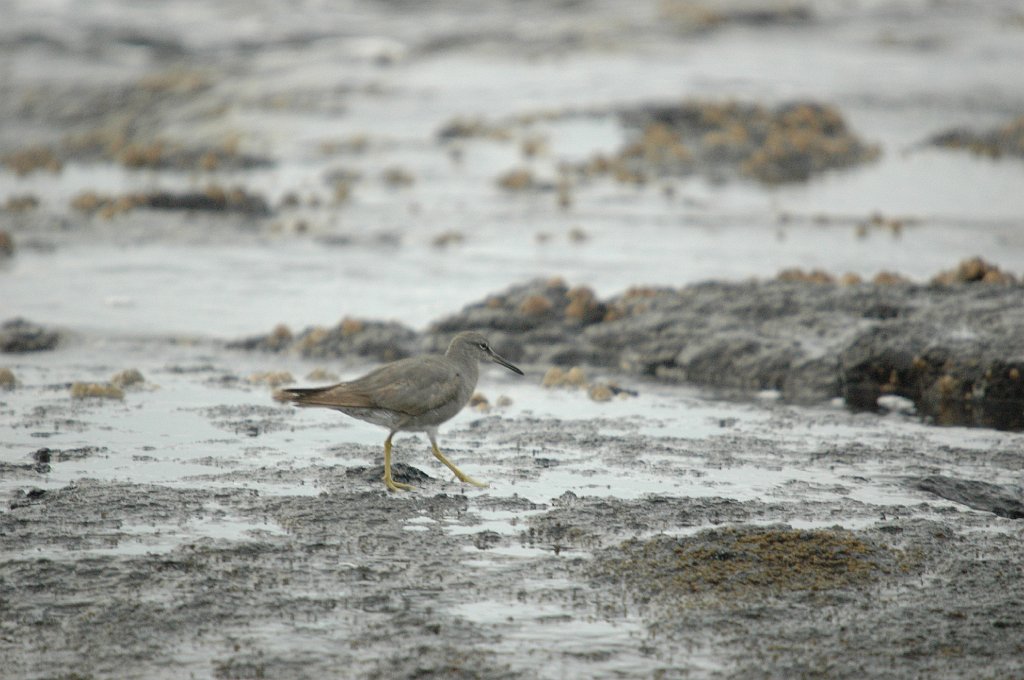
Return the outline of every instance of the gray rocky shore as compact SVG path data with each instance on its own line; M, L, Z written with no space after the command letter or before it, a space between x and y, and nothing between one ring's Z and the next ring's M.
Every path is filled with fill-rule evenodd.
M810 404L842 397L852 409L882 410L879 398L891 395L909 400L920 416L937 424L1022 429L1024 423L1024 287L1015 281L914 284L909 282L837 284L797 280L735 283L711 282L679 288L635 288L601 301L587 286L573 287L559 279L526 283L492 295L434 323L422 334L394 323L346 321L331 329L308 329L293 336L289 330L233 343L234 347L299 352L307 356L338 358L354 354L387 361L422 351L442 351L453 334L466 329L487 332L498 350L514 360L544 366L588 365L672 383L687 383L746 394L775 389L788 402Z

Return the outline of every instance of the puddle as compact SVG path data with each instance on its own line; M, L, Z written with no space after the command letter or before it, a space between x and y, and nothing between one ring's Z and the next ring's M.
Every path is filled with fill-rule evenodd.
M579 620L578 613L569 612L558 606L504 601L484 601L451 607L450 612L475 624L503 630L503 639L494 649L500 660L508 660L513 668L529 669L536 677L555 679L574 677L609 677L643 675L658 666L650 656L636 653L637 644L645 639L645 631L638 621L629 621L612 624L600 621Z
M208 539L216 541L237 542L256 540L270 536L282 536L286 532L273 522L255 524L248 519L232 516L215 507L203 508L206 515L201 518L193 518L183 523L139 524L121 526L120 530L124 535L118 538L110 538L110 546L99 548L85 548L68 550L61 548L39 548L9 555L10 559L41 559L69 561L107 556L126 557L166 554L188 543Z

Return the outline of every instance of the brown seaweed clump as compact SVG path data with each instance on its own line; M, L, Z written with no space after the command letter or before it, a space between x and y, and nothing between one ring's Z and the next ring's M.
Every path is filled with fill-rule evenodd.
M809 283L825 285L832 285L836 284L836 279L832 274L820 269L815 269L809 272L799 268L788 268L779 272L776 277L779 281Z
M227 189L213 183L201 191L174 193L165 191L132 193L113 196L88 191L79 194L72 199L71 207L81 212L109 219L136 209L143 208L155 210L178 210L208 212L239 213L250 216L268 216L271 212L268 202L261 195L249 193L245 189L238 187Z
M793 282L826 285L854 286L864 283L863 277L855 273L847 272L838 276L821 269L814 269L809 271L799 268L787 268L777 274L776 279L785 282ZM882 271L873 276L870 281L873 285L884 286L903 285L913 283L906 277L895 272Z
M947 286L968 283L980 283L1002 285L1015 285L1019 280L1011 273L1002 270L997 266L979 257L962 260L955 268L938 273L929 281L933 285ZM853 273L847 273L838 277L821 269L806 270L799 268L786 268L777 274L776 279L780 281L806 283L825 285L856 285L862 283L861 277ZM871 280L873 284L882 286L889 285L903 285L911 283L910 279L898 273L883 271L875 275Z
M392 361L413 355L417 350L417 336L415 331L396 322L386 322L370 321L346 317L333 327L313 326L295 335L286 325L280 324L268 334L251 337L229 343L228 348L276 352L291 351L309 358L330 358L352 356L368 357L380 361Z
M132 368L130 369L125 369L113 375L110 381L112 385L121 388L136 386L144 383L145 379L142 373L137 369Z
M587 382L586 374L581 367L577 366L571 368L567 371L557 366L552 366L545 374L542 380L542 385L549 388L558 387L568 387L577 388L586 386Z
M647 540L631 539L596 562L595 575L620 578L639 601L679 606L688 598L705 597L728 599L753 599L796 591L824 591L869 584L892 565L889 551L865 541L852 532L840 529L816 530L797 530L784 526L769 527L740 527L708 530L689 537L656 536Z
M38 197L32 194L10 195L5 202L4 208L7 212L16 213L28 212L37 209L40 204Z
M70 392L72 398L77 399L83 399L94 398L123 400L124 396L123 390L119 387L110 383L98 383L76 382L71 385Z
M32 146L6 154L2 158L2 162L13 172L19 176L25 176L37 171L47 171L55 174L60 173L63 168L63 163L54 150L46 146Z
M863 141L850 131L838 110L829 105L812 102L799 102L770 109L757 104L725 103L691 101L680 104L647 106L622 112L620 116L625 126L634 131L633 139L612 157L596 156L581 169L586 175L607 174L623 182L643 182L651 175L660 177L686 174L697 171L713 173L733 172L767 183L802 181L827 170L847 167L872 160L878 156L879 148Z
M931 283L939 285L952 285L962 283L980 283L1010 285L1017 283L1017 279L1011 273L1003 271L997 266L984 260L980 257L973 257L960 262L956 268L941 272L932 278Z
M25 176L38 171L46 171L56 174L62 171L65 163L71 161L109 161L130 169L166 169L211 172L219 170L250 169L272 165L271 159L241 152L239 138L233 135L218 143L189 147L181 143L160 139L138 139L123 129L116 127L112 129L104 128L70 136L58 146L31 146L8 153L2 157L2 163L19 176Z
M525 191L537 189L539 184L532 172L526 168L516 168L506 172L497 178L496 182L499 187L507 191Z
M1001 158L1005 156L1024 158L1024 116L1021 116L995 129L979 132L961 128L953 129L937 134L928 140L931 145L958 150L966 150L978 155L994 158Z
M170 169L174 170L210 172L221 170L242 170L269 166L273 162L265 157L246 153L241 150L240 138L236 135L231 135L217 143L188 146L183 143L160 138L143 138L118 126L114 126L78 134L67 138L62 146L65 157L81 161L99 160L113 162L131 170L153 170Z
M603 321L608 312L606 305L598 299L593 290L585 286L570 288L558 277L515 287L501 295L492 295L483 302L469 308L476 320L472 326L484 332L496 331L513 333L527 331L551 323L555 323L570 328L586 327ZM455 322L455 317L435 322L433 330L442 333L454 332L463 328L450 325Z
M436 134L440 141L445 142L473 138L484 138L496 141L509 141L513 137L511 127L506 124L491 124L478 117L457 117L443 124Z

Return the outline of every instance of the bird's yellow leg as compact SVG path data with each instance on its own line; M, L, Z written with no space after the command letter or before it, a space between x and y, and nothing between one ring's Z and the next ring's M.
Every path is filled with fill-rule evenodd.
M393 481L391 470L391 452L392 442L391 440L393 435L389 435L385 442L384 453L384 482L389 491L412 490L414 487L408 484Z
M451 470L460 481L471 484L478 487L487 488L488 484L474 479L464 473L441 453L436 442L431 442L433 453L437 459Z

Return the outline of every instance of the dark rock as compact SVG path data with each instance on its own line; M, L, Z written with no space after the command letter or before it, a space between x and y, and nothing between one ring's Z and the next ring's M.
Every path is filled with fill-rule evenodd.
M216 194L205 192L189 192L178 194L163 192L152 193L145 196L144 206L157 210L180 210L226 212L236 212L253 216L265 216L272 213L266 200L261 196L240 191Z
M296 349L308 356L329 357L353 354L389 361L422 351L443 352L454 333L474 329L486 333L497 350L513 361L547 366L588 364L671 382L684 382L746 393L777 389L791 403L815 403L842 396L852 409L876 411L879 397L893 395L912 400L919 415L936 424L1024 429L1024 308L1024 285L1014 283L941 285L879 284L838 285L782 280L736 283L707 282L676 290L638 288L599 302L583 288L571 289L558 279L533 281L490 296L434 323L423 335L398 324L347 320L332 329L310 329L282 344L280 336L266 336L233 344L239 348ZM578 312L598 305L606 311L598 322Z
M522 349L520 361L552 365L587 363L660 379L745 391L779 390L788 402L811 403L842 395L853 409L877 410L877 398L890 393L912 400L921 414L937 424L966 424L1015 430L1024 426L1024 353L1018 339L1024 336L1024 308L1019 304L1024 288L1017 286L814 285L800 282L773 281L757 283L701 283L681 290L639 289L606 300L609 320L579 328L554 312L514 336ZM552 292L549 283L538 281L491 297L437 323L431 330L431 346L440 349L450 333L471 328L491 332L494 313L516 314L517 305L531 296L546 295L557 311L559 289Z
M422 485L432 480L430 476L417 468L404 463L392 463L392 476L396 482L415 485ZM384 468L382 464L377 466L353 466L345 470L346 477L355 478L382 488L381 482L384 474Z
M12 510L28 507L36 504L42 500L47 494L46 490L38 488L32 488L23 491L19 497L11 500L8 507Z
M960 479L938 475L921 478L913 478L909 480L913 487L978 510L992 512L998 516L1014 519L1024 519L1024 504L1020 490L1014 491L1002 486L981 481Z
M228 348L267 351L296 351L306 357L329 358L352 356L368 357L380 361L391 361L414 355L419 349L419 336L410 328L396 322L381 322L346 319L331 328L316 327L306 329L293 337L283 338L281 334L273 332L269 334L242 339L228 344Z
M485 550L493 548L501 543L501 536L497 532L489 530L485 530L474 535L473 540L473 545L480 550Z
M60 340L60 334L21 318L5 321L0 327L0 352L13 353L20 353L51 350L55 348Z

